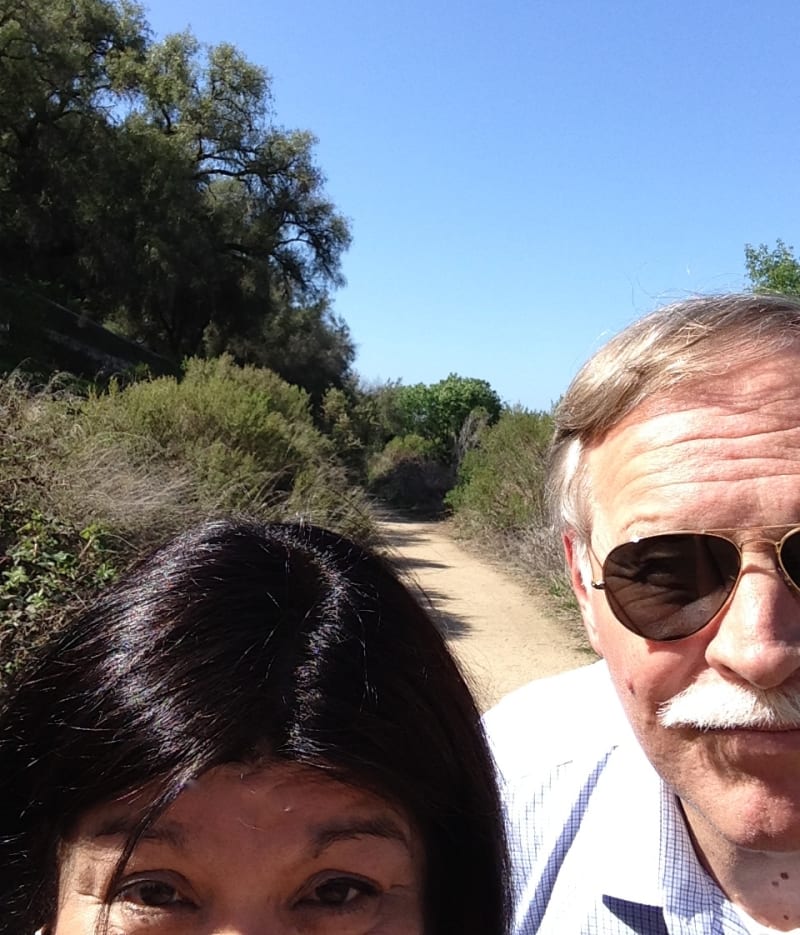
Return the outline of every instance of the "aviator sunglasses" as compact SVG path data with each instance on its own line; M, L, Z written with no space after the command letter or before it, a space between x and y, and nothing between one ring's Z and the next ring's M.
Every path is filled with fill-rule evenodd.
M616 618L629 630L649 640L670 641L685 638L699 631L717 615L736 588L743 566L743 546L755 543L767 543L775 549L779 571L789 586L800 592L800 526L795 526L777 540L759 536L736 541L729 534L745 530L715 530L699 532L673 532L634 539L612 549L602 564L602 580L590 582L593 588L604 591L610 607ZM786 529L786 525L778 527L760 527L759 532L774 529Z

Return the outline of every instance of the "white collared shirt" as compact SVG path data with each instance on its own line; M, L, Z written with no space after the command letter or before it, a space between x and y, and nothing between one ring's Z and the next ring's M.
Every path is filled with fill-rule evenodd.
M515 875L514 935L621 935L748 935L741 917L698 862L676 797L661 780L637 744L603 662L530 684L509 695L485 716L486 727L502 779Z

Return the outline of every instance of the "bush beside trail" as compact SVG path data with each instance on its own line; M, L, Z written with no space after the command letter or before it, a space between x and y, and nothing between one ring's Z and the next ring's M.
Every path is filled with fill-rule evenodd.
M547 413L516 409L503 411L498 421L482 430L476 446L467 451L461 463L457 484L445 499L453 512L456 525L462 534L487 547L505 562L518 568L532 581L544 582L550 593L573 609L560 544L550 525L545 502L545 489L547 453L553 430L552 417Z
M544 490L547 450L553 430L552 418L548 414L517 409L504 411L497 423L484 429L479 437L477 446L465 453L459 472L458 483L448 497L448 503L457 513L463 526L476 532L499 531L517 532L528 525L546 523L546 510Z
M465 450L472 446L477 428L496 422L502 408L499 398L488 382L451 373L447 378L431 385L391 383L371 388L354 388L349 396L336 390L330 391L324 402L324 417L332 438L350 466L356 467L371 493L393 506L426 514L437 514L443 512L445 496L455 482L458 466Z
M334 528L364 541L375 532L366 494L351 485L329 442L314 426L307 394L264 369L237 365L227 356L214 360L187 360L183 380L164 377L80 397L54 383L36 391L13 375L0 383L0 543L3 555L0 570L0 684L44 631L56 625L69 603L85 599L145 551L187 526L221 513L243 513L266 520L304 519Z

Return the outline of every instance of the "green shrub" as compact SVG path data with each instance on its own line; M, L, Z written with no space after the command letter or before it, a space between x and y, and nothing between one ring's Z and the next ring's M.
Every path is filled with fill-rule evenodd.
M319 427L330 440L339 459L346 468L353 482L365 484L368 458L387 441L381 432L376 401L372 396L366 393L357 385L353 384L344 389L332 386L324 395L319 412Z
M314 428L305 392L285 383L272 372L252 367L238 367L228 356L209 361L194 359L187 360L182 381L168 377L137 383L120 390L112 386L110 392L92 396L81 408L79 431L82 438L110 437L134 457L156 453L163 459L192 463L197 481L216 493L229 483L235 487L240 479L254 474L280 476L288 490L293 470L310 457L327 457L332 450Z
M350 532L361 533L369 526L365 501L354 494L336 460L332 444L314 427L307 394L263 368L237 366L228 356L210 360L192 359L186 362L184 380L166 377L95 395L81 405L69 442L69 458L77 473L90 476L93 465L101 465L105 479L98 485L84 484L85 494L100 512L113 515L113 527L137 534L147 525L177 529L210 513L238 511L273 520L298 515Z
M321 407L320 425L332 442L337 454L346 465L353 479L363 483L376 480L392 466L389 462L400 459L406 454L426 458L437 465L428 471L442 476L449 469L452 473L471 444L477 427L496 421L502 409L499 398L486 381L452 375L432 385L420 384L405 386L397 382L366 386L352 382L342 389L334 388L326 393ZM422 439L427 443L422 449L416 441Z
M374 385L364 385L352 379L344 388L330 388L324 396L319 416L319 427L330 439L340 460L344 463L354 481L366 485L370 462L394 436L403 435L403 420L399 408L399 400L402 389L399 383L391 382Z
M520 569L532 580L544 583L562 606L566 606L574 616L576 608L564 572L563 554L560 543L549 524L545 502L545 485L547 452L553 429L552 418L546 413L515 409L504 412L497 423L484 429L480 436L478 447L467 452L460 467L457 486L447 495L446 502L454 512L455 521L463 533L489 546L495 556Z
M214 515L242 512L265 520L309 520L365 540L375 531L366 495L350 484L330 444L313 426L306 394L267 371L235 365L229 358L187 362L184 381L168 377L117 387L81 399L52 386L37 392L14 376L0 381L0 540L4 557L0 563L0 682L44 632L57 625L66 603L86 597L142 553L185 527Z
M3 544L3 557L0 563L0 681L14 671L30 648L43 637L49 628L56 624L63 610L71 603L83 601L118 574L116 564L108 548L104 531L96 523L78 531L66 523L33 509L27 516L21 514L18 507L5 505L0 510L0 538Z
M0 580L0 689L28 651L57 623L69 602L86 598L116 574L117 563L102 525L88 521L79 525L57 514L55 492L64 479L58 453L67 427L63 421L51 422L51 409L56 405L66 412L60 381L36 392L17 374L0 381Z
M434 457L436 449L435 443L414 433L402 436L396 436L388 441L380 453L371 459L368 474L370 482L389 471L400 461L407 459L429 459Z
M488 382L474 378L467 378L451 373L447 378L431 385L420 384L398 387L395 392L394 405L403 426L403 431L421 436L433 442L438 456L444 462L451 462L458 439L465 422L474 410L481 410L489 422L495 422L501 413L501 401Z
M533 525L546 523L544 497L546 455L553 428L551 417L544 413L516 409L505 411L496 424L483 430L477 447L467 451L460 466L457 485L447 496L447 502L464 525L489 530L511 532Z

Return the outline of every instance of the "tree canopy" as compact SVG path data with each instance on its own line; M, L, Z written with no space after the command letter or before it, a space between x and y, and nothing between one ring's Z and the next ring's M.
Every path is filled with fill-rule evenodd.
M448 377L434 384L418 384L398 387L395 391L395 403L400 419L400 435L417 435L432 442L442 457L449 458L453 454L460 434L468 417L477 410L484 412L488 422L495 422L500 414L502 406L500 398L488 382L481 379L464 377L451 373Z
M348 223L325 194L325 178L314 158L315 137L307 131L283 129L276 123L269 75L228 44L206 46L187 31L154 42L141 7L127 0L0 0L0 277L11 284L29 287L176 361L191 354L231 352L242 362L266 363L296 379L323 359L326 385L340 384L354 356L347 326L330 312L329 293L343 282L340 258L351 242ZM284 354L276 354L276 335L284 342Z
M748 277L755 292L766 292L800 296L800 263L794 255L794 248L785 244L781 239L777 239L775 247L771 249L765 244L754 247L748 243L745 247L745 260Z

